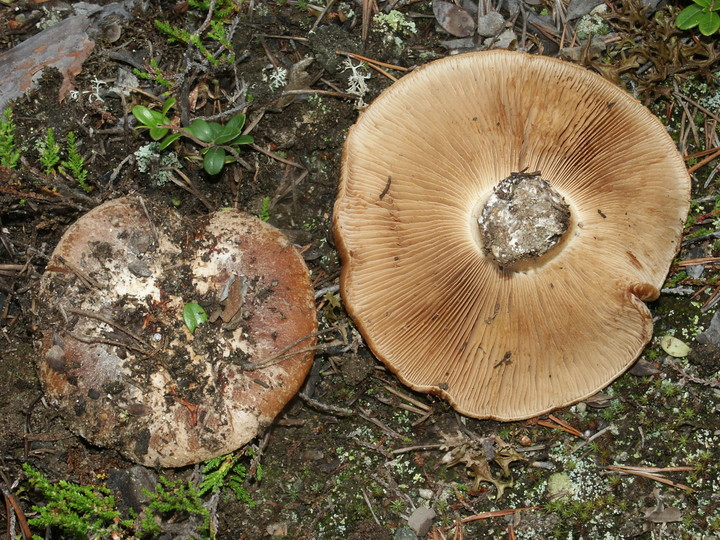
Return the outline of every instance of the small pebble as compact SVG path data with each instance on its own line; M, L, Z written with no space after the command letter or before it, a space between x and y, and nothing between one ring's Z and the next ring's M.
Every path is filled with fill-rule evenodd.
M408 526L420 537L424 537L430 529L436 516L436 514L434 510L426 506L420 506L415 509L408 519Z
M394 540L417 540L418 536L408 527L402 527L397 529L394 536Z
M418 490L418 494L423 498L427 500L429 500L433 498L434 494L433 490L425 488L421 488Z
M503 30L505 23L504 17L499 12L492 12L484 16L478 18L477 23L477 34L483 37L491 37L499 34Z

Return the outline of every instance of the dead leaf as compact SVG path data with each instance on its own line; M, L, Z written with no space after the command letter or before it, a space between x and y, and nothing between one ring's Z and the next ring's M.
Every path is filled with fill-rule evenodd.
M446 31L452 35L458 37L464 37L471 36L475 30L475 21L471 14L465 9L458 6L453 3L439 0L433 0L433 13L439 25Z
M595 408L605 408L610 406L612 397L603 393L599 392L583 401L589 406Z

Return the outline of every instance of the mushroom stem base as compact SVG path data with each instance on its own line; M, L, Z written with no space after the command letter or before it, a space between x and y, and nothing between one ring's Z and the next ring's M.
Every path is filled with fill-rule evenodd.
M480 227L484 253L502 267L521 261L540 257L557 245L569 227L570 219L570 209L562 196L545 180L537 173L521 173L514 173L500 182L484 206L478 222Z

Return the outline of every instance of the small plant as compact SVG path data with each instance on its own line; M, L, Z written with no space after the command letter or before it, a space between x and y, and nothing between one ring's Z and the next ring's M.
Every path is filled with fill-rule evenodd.
M175 103L175 98L169 98L164 104L161 111L152 110L140 105L133 106L132 113L141 124L140 129L144 128L149 129L151 138L160 144L159 149L162 150L181 137L187 137L201 146L201 152L204 156L203 167L208 174L215 175L221 172L225 164L234 162L240 146L254 142L253 137L241 134L246 118L244 114L238 114L232 117L225 126L215 122L211 122L201 119L195 119L185 128L180 128L170 125L170 121L167 116L167 112Z
M145 517L140 524L146 532L158 534L162 528L155 522L154 513L187 515L191 521L200 521L195 528L202 534L202 538L215 539L216 535L211 523L210 512L203 504L198 490L190 480L186 483L179 480L174 483L161 475L155 493L145 489L141 490L151 500L145 510Z
M16 147L14 133L16 126L13 120L12 108L5 109L0 117L0 166L12 169L16 167L22 151Z
M270 218L270 205L271 199L267 196L262 199L260 210L259 209L258 217L261 221L268 222Z
M85 192L89 193L93 188L86 183L88 172L84 167L85 159L80 155L74 132L69 132L67 136L67 144L66 148L68 159L61 162L61 166L67 169L72 177L78 182Z
M157 62L153 57L149 62L149 67L148 72L146 72L136 68L133 69L133 73L138 77L145 80L152 80L161 85L169 89L174 85L165 75L159 67Z
M36 150L38 151L40 163L43 165L45 174L50 175L55 174L57 165L60 161L60 145L56 142L53 129L49 127L44 138L36 143Z
M44 475L27 464L23 464L23 468L28 477L31 486L40 491L48 502L43 506L33 505L33 510L39 516L28 520L29 525L43 527L55 527L65 534L64 538L109 538L113 534L133 526L133 521L122 521L109 490L102 486L85 486L62 480L51 482ZM33 534L33 540L39 540L43 538Z
M193 120L186 130L193 136L206 144L201 151L204 155L203 166L207 173L213 175L220 173L226 163L235 162L232 151L237 152L240 145L254 143L253 137L241 134L246 118L244 114L237 114L224 126L216 122L210 122L200 119ZM226 153L226 148L231 151L230 156Z
M230 16L237 8L232 0L218 0L215 4L209 25L210 30L203 36L196 32L191 32L159 20L154 21L156 28L168 37L169 42L180 42L191 45L211 64L215 66L234 63L235 57L232 51L231 35L228 35L227 24ZM191 9L210 10L211 3L207 1L189 0L188 5ZM206 47L205 41L214 41L219 45L218 50L213 52ZM222 53L228 51L227 55Z
M685 30L693 28L697 26L702 35L709 36L720 30L720 0L693 0L694 3L683 9L678 15L675 22L676 26L680 29Z
M244 488L243 483L247 476L247 470L245 466L237 462L243 453L233 453L225 456L222 456L208 460L204 463L202 471L206 476L200 484L198 490L200 495L210 492L216 492L226 487L232 490L235 495L237 500L246 503L251 507L256 504ZM259 481L261 474L259 467L256 473L256 477Z
M149 134L154 141L159 141L171 133L170 128L171 122L167 115L169 110L176 102L176 98L170 97L164 103L162 109L158 111L139 105L133 106L132 111L133 116L142 124L136 129L149 129ZM172 138L169 137L162 142L159 149L162 150L179 137L179 133Z

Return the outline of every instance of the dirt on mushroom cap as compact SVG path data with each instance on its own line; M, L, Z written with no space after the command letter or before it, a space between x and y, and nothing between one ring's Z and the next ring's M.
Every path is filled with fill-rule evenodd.
M46 395L59 408L71 428L94 444L115 448L131 460L154 466L183 466L233 451L255 437L297 392L312 362L316 318L308 271L302 259L281 232L251 216L232 210L220 211L209 217L182 218L170 208L149 204L134 196L102 204L70 227L56 249L41 283L39 325L44 334L38 364ZM191 333L183 323L182 308L189 301L201 303L211 319ZM261 369L247 364L291 352Z

